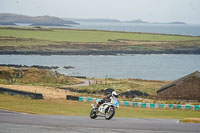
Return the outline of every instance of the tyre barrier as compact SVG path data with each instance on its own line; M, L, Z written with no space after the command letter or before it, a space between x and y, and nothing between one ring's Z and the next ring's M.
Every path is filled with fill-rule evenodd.
M43 99L43 95L39 93L34 93L23 91L14 90L6 88L4 88L0 87L0 93L4 94L15 95L23 96L30 97L32 99Z
M173 104L168 104L169 109L173 109Z
M200 110L200 105L195 105L194 108L197 112L198 111Z
M154 103L150 103L150 108L155 108L155 104Z
M146 103L141 103L141 108L146 108Z
M124 106L129 106L129 101L124 101Z
M88 97L87 100L88 102L92 102L94 100L90 97Z
M185 108L187 110L191 110L191 105L186 105Z
M159 104L159 108L161 108L161 109L165 107L164 104Z
M133 102L132 105L134 107L138 107L138 103L137 102Z
M177 104L177 109L181 109L182 108L181 104Z
M162 109L170 109L187 110L191 110L200 111L200 105L189 105L173 104L167 104L151 103L144 103L138 102L122 101L118 101L121 106L127 106L135 108L149 108L153 109L157 108ZM97 99L98 98L86 97L67 95L66 98L68 100L75 100L81 102L95 102Z
M66 100L73 100L78 101L79 99L79 97L77 96L67 95L66 98Z
M72 96L71 95L67 95L66 98L68 100L72 100Z
M83 102L83 97L80 97L80 95L78 101L81 102Z

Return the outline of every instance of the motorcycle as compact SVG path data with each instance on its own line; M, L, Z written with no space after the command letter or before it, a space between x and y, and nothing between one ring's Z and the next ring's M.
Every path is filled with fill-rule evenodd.
M106 120L110 120L115 114L115 108L119 108L119 104L117 100L117 98L111 97L110 100L111 98L111 102L104 103L98 108L95 107L94 104L91 104L92 109L90 113L90 118L93 119L97 118L97 116L100 117L105 117ZM97 105L100 99L97 99L96 101Z

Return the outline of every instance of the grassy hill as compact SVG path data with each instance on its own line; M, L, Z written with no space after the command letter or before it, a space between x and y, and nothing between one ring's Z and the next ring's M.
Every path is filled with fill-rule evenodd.
M63 20L63 19L57 17L45 16L40 16L34 17L23 15L14 14L6 13L0 13L0 24L5 24L3 25L10 24L8 25L12 24L10 25L17 23L29 23L33 25L40 25L38 26L42 25L43 26L48 25L53 26L57 25L74 24L79 24L72 21Z
M0 66L0 84L12 84L31 85L41 85L48 86L57 87L65 85L70 85L80 83L80 81L74 78L55 72L45 69L41 69L29 67L13 68L15 67L4 67Z

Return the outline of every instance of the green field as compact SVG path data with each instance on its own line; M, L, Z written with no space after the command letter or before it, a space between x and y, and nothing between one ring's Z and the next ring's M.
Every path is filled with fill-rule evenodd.
M126 33L101 31L83 30L54 30L48 31L32 30L28 30L4 29L0 29L0 36L24 38L32 38L42 40L59 41L78 42L107 42L110 40L130 40L149 41L183 41L196 40L200 40L200 37L183 36L167 35L152 34L138 33Z
M63 115L75 115L75 116L79 115L88 116L89 118L90 109L91 111L90 103L85 102L81 102L62 100L33 100L16 96L4 95L0 94L0 109L4 109L14 111L30 113L37 114L42 114ZM173 110L150 109L138 108L124 107L120 106L120 107L116 112L116 116L119 117L124 117L145 118L158 118L175 119L194 118L200 118L200 112L198 111L189 111L177 110L173 109Z
M86 55L88 54L93 54L98 51L100 55L103 54L107 55L106 51L112 51L112 54L122 53L123 54L133 54L138 53L142 54L171 53L173 54L180 53L184 54L185 53L195 54L200 53L200 37L194 36L169 35L163 34L142 33L130 32L118 32L110 31L88 30L66 29L33 28L12 27L0 27L0 52L15 52L17 51L26 53L32 52L38 54L43 53L58 54L61 52L68 55L68 52L72 52L76 55L84 51Z

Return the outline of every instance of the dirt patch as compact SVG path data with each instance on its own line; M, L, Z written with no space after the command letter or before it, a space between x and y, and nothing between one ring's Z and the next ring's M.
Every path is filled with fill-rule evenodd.
M39 93L43 94L44 99L66 99L66 95L76 95L76 93L75 92L71 92L69 91L56 88L50 87L40 86L36 86L20 85L4 85L0 84L0 88L1 87L17 90L31 92L35 93Z
M200 123L200 118L186 118L179 121L182 123Z

